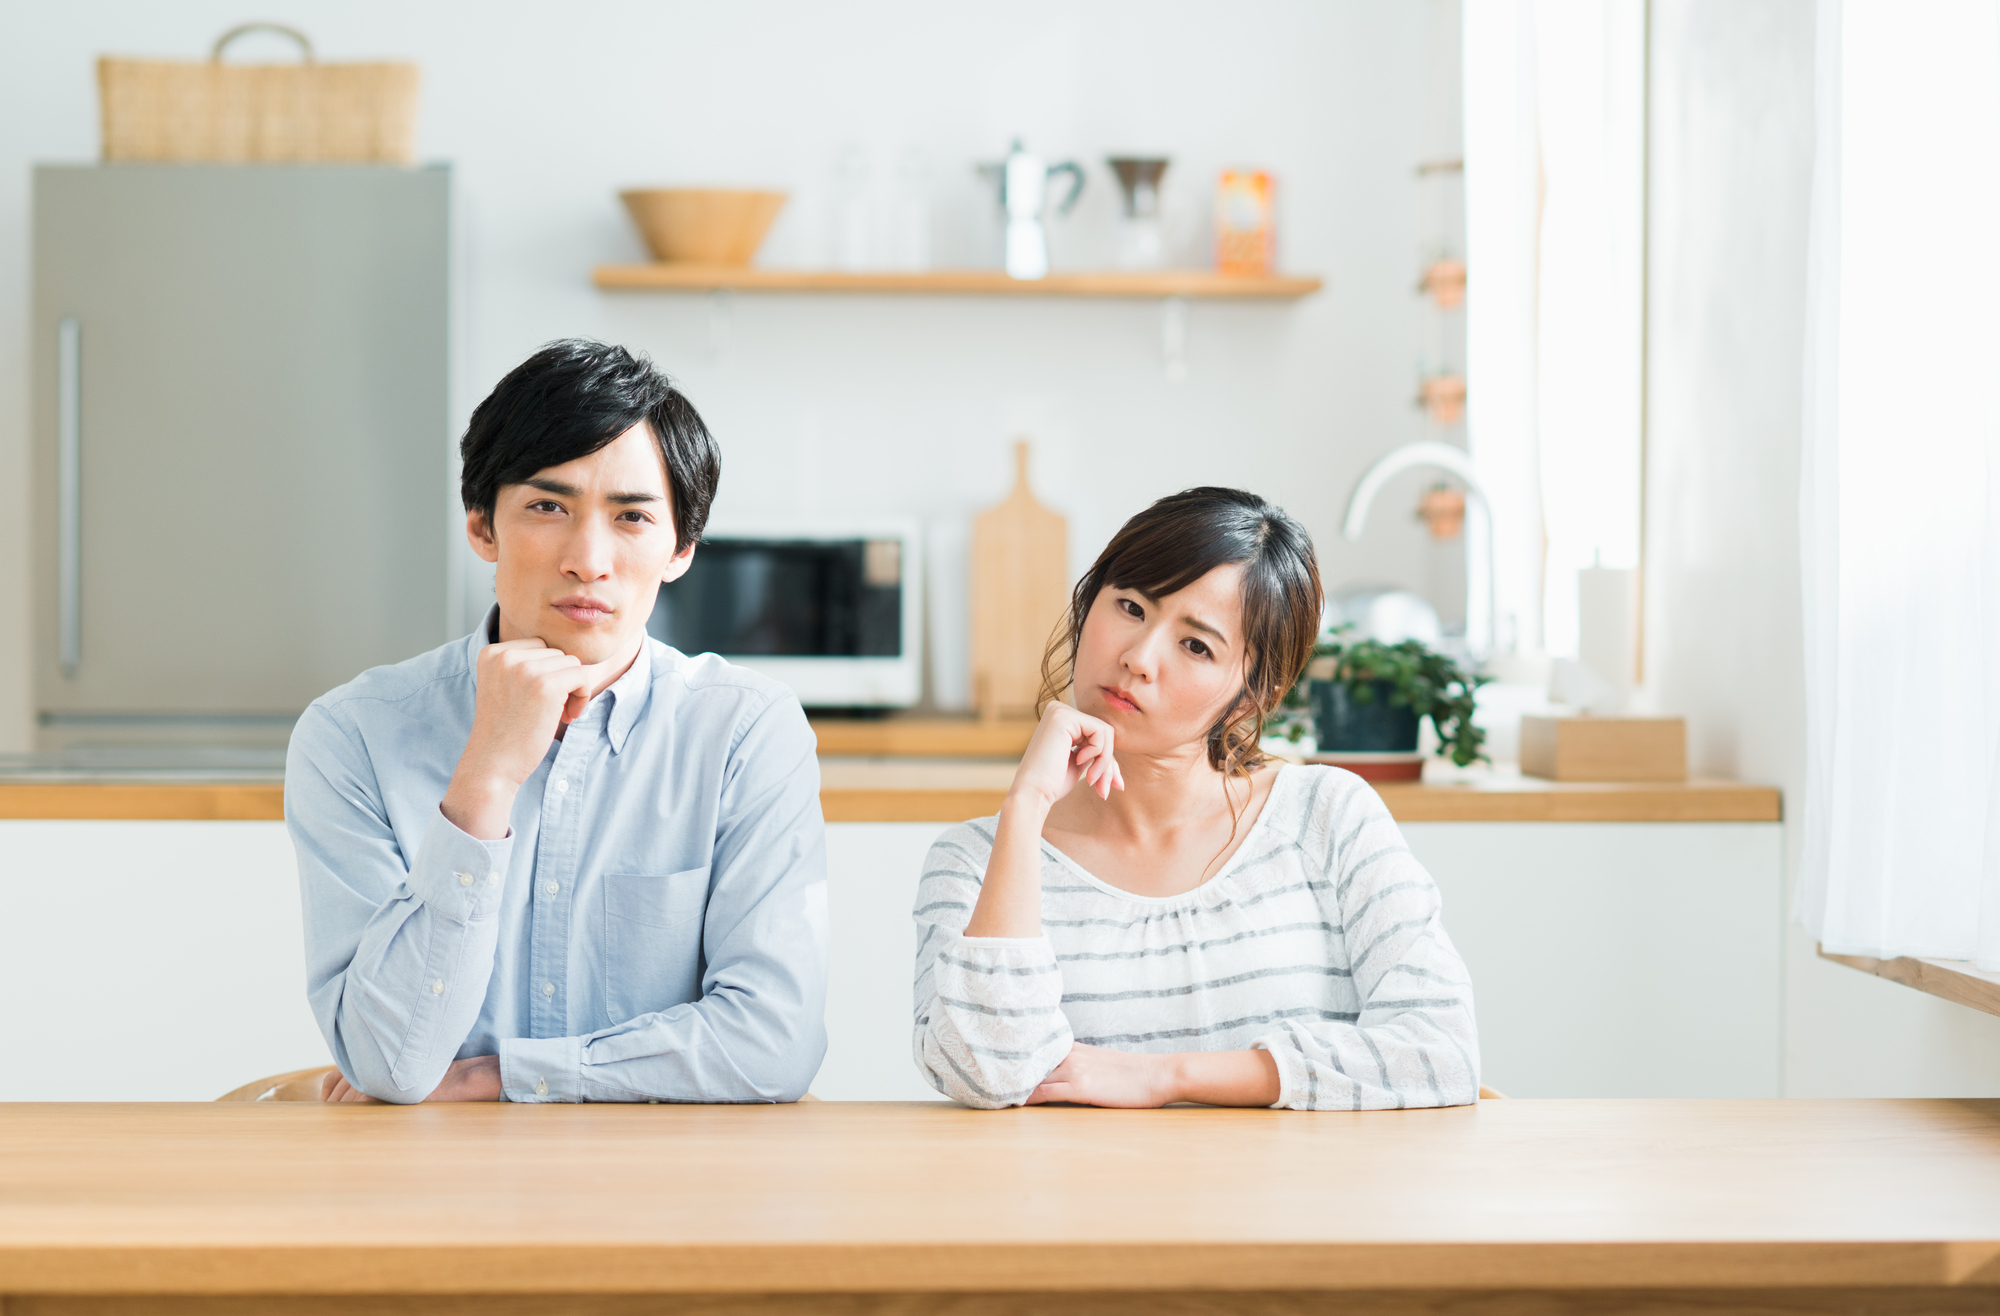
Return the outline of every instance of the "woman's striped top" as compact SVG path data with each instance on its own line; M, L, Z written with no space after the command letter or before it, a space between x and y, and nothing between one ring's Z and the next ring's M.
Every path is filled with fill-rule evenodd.
M1275 1055L1281 1078L1280 1108L1359 1109L1466 1104L1477 1100L1479 1065L1471 989L1465 967L1443 928L1437 886L1412 856L1377 793L1357 776L1332 767L1282 767L1249 834L1220 872L1193 891L1163 899L1132 895L1097 879L1044 841L1042 873L1043 936L1021 939L964 937L993 844L995 818L975 820L948 830L930 850L915 902L914 1048L917 1065L937 1090L967 1105L988 1108L1020 1104L1077 1042L1146 1053L1263 1048Z

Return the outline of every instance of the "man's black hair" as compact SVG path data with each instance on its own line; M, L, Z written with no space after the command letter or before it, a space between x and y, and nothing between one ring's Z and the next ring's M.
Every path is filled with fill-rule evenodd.
M461 496L466 511L482 510L491 530L499 488L597 451L640 422L647 422L662 454L671 494L677 553L699 540L720 479L720 449L690 402L648 359L619 346L580 339L563 339L545 345L507 375L474 411L460 447L462 462Z

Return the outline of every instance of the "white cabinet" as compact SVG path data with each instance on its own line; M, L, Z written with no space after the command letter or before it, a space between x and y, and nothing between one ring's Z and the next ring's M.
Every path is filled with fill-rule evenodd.
M290 840L280 822L0 821L0 998L0 1101L208 1100L263 1075L327 1062L327 1051L307 1005L296 865Z
M1473 973L1487 1083L1513 1096L1778 1096L1780 1076L1781 827L1772 823L1423 823L1403 827L1413 849L1442 886L1448 927ZM0 821L0 992L0 1100L205 1100L260 1075L326 1062L326 1050L307 1008L294 857L282 823ZM937 1099L910 1061L911 904L925 853L944 826L934 823L842 823L829 826L831 961L828 1056L812 1090L823 1099Z
M1404 824L1408 844L1441 885L1447 928L1468 964L1474 986L1486 1083L1518 1097L1748 1097L1780 1095L1782 827L1776 823L1451 823ZM910 972L915 946L910 910L924 852L944 827L934 823L856 823L829 826L830 901L834 936L829 1012L830 1052L813 1091L827 1099L904 1099L937 1095L918 1076L910 1056Z
M927 850L948 824L933 823L837 823L828 825L829 908L831 935L827 1023L829 1052L811 1090L825 1100L945 1100L921 1077L912 1057L912 977L916 940L912 915L915 891Z
M1775 1097L1781 1095L1782 825L1777 823L1416 823L1403 825L1404 836L1441 887L1446 926L1472 974L1485 1083L1513 1097Z

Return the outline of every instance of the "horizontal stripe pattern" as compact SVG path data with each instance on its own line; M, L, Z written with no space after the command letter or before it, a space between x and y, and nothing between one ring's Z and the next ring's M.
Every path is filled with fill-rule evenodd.
M1471 987L1464 965L1444 931L1436 885L1413 857L1374 790L1338 768L1283 767L1250 836L1221 873L1197 890L1165 901L1135 897L1107 886L1043 845L1043 936L1026 940L963 937L991 853L994 819L975 820L946 831L927 856L914 905L918 936L913 1015L915 1060L934 1088L966 1105L992 1107L1020 1104L1077 1043L1143 1052L1266 1049L1276 1058L1281 1080L1280 1106L1302 1109L1369 1109L1462 1104L1476 1099L1479 1066Z

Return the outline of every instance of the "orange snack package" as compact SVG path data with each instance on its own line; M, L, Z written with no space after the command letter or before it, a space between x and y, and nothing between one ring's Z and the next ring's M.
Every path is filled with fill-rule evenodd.
M1267 170L1224 170L1219 177L1215 217L1216 247L1216 267L1220 273L1237 276L1268 276L1275 269L1275 212L1274 179Z

